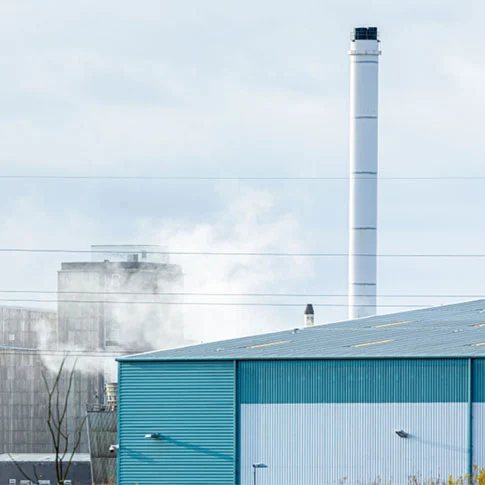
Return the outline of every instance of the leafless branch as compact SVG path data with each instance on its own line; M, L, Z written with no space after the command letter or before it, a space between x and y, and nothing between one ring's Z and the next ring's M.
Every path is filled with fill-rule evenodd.
M47 410L46 423L50 434L55 455L55 467L57 483L63 484L66 479L73 460L74 456L80 445L82 436L82 431L87 417L85 416L77 426L74 432L74 443L71 451L69 455L70 435L66 421L70 397L72 390L77 360L75 360L72 367L69 372L67 384L65 392L62 385L62 378L64 374L65 366L68 355L66 354L63 358L60 364L57 372L51 385L45 372L40 373L42 377L47 393ZM19 463L9 454L10 458L23 477L33 483L38 484L39 480L35 464L33 467L34 478L28 475ZM69 456L67 460L65 460L67 455Z
M46 421L52 440L55 456L55 462L56 476L58 483L64 483L72 463L74 456L80 445L82 435L82 431L86 420L86 417L81 421L74 432L75 436L74 444L68 459L65 461L66 457L69 453L70 435L66 421L75 373L75 369L77 361L74 361L72 368L70 369L66 388L62 389L62 380L68 355L66 354L62 360L51 387L46 376L43 372L42 375L48 395L48 412Z
M82 430L84 425L87 418L87 416L85 416L82 420L78 427L76 431L76 440L67 464L65 472L65 476L67 477L67 475L72 464L73 457L80 444L80 443L82 436Z
M34 467L34 477L36 478L33 478L27 474L17 461L16 461L10 453L8 453L8 455L10 459L25 479L33 483L37 484L38 482L38 477L36 471L35 464Z

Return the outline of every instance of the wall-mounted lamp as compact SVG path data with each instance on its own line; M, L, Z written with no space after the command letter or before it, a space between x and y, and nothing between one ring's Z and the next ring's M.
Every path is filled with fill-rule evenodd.
M263 463L253 463L252 466L254 471L253 474L253 485L257 485L257 470L260 469L268 468L268 465L267 465Z
M403 430L402 429L400 430L395 430L395 433L401 438L408 438L409 434Z
M109 452L112 453L113 453L117 450L119 449L119 444L111 444L109 448Z
M145 437L147 439L159 439L161 435L159 434L161 433L148 433L150 434L145 434L144 438Z

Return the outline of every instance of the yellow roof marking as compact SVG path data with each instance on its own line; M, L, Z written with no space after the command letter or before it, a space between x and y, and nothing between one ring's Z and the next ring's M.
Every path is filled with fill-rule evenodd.
M394 339L385 339L387 340L382 340L378 341L355 344L351 345L351 347L358 348L356 347L361 347L374 345L381 344L394 341Z
M399 322L394 322L385 324L381 324L372 326L371 328L377 328L394 326L408 324L408 323L412 323L414 321L397 321Z
M291 342L291 340L282 340L280 341L271 342L267 343L259 344L248 346L245 348L250 349L265 347L275 345L283 344Z

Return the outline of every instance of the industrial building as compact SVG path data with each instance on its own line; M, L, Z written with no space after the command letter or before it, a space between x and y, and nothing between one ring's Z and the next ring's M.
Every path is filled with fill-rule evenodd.
M14 307L2 307L0 311L0 393L0 453L26 454L48 454L54 451L52 438L46 423L48 412L48 397L42 375L51 378L62 358L63 349L59 349L56 342L58 325L57 313L48 310ZM68 420L68 431L72 436L86 414L86 404L92 400L95 387L88 387L88 382L94 379L93 374L77 373L73 382L69 399ZM80 450L88 452L87 435L85 429Z
M181 267L170 263L164 247L149 245L91 246L91 262L63 262L58 273L58 314L59 322L58 345L63 346L81 346L85 349L99 350L103 349L124 352L138 349L149 350L156 344L168 348L183 343L183 324L180 309L161 304L168 300L172 302L180 300L177 295L183 288L183 277ZM116 366L106 380L116 380ZM104 392L102 384L99 391L100 395ZM105 373L110 374L110 368ZM168 297L163 294L169 292Z
M46 391L41 377L41 373L45 368L38 350L43 340L43 336L55 331L57 324L57 313L47 310L19 307L0 307L0 453L10 452L39 453L51 451L51 439L45 424L45 418L47 410L46 402L41 399Z
M119 455L118 484L134 484L231 484L250 485L256 477L258 485L306 485L376 483L406 484L410 475L422 479L466 475L474 465L485 467L485 351L485 300L286 330L279 332L119 358Z
M107 403L104 405L94 405L88 406L87 419L87 429L89 441L91 473L91 479L94 484L115 484L117 476L117 445L118 441L117 432L117 384L111 383L106 385Z
M62 263L58 276L58 325L57 346L61 349L79 349L121 355L131 352L149 351L156 345L169 348L183 343L183 324L180 307L159 304L167 300L174 301L181 297L160 295L167 292L178 293L183 289L183 275L180 265L170 264L164 247L149 245L102 245L91 247L91 261ZM116 365L113 356L103 359L99 358L85 367L81 358L78 363L80 371L76 373L75 388L69 410L68 425L70 429L75 429L86 415L87 405L92 412L105 403L105 384L117 381ZM79 452L88 452L88 431L86 427L83 434ZM94 416L90 415L87 425L93 423Z
M64 352L74 352L79 360L71 392L67 417L67 429L73 434L85 417L88 404L90 412L78 452L89 452L88 429L92 424L93 437L101 419L117 424L115 411L105 408L105 382L117 381L116 366L113 356L159 348L168 348L183 343L183 324L180 307L159 304L166 300L177 301L179 296L159 296L165 292L179 293L183 286L183 276L180 266L169 263L165 248L156 246L111 245L107 246L92 246L90 261L62 263L58 276L58 312L32 308L0 307L0 443L0 453L49 453L53 451L52 439L46 426L47 398L42 372L48 373L47 358L51 361L50 371L56 368L54 360L59 361ZM113 458L112 453L104 464L98 466L111 474ZM95 414L103 409L104 414ZM101 357L104 351L108 357Z

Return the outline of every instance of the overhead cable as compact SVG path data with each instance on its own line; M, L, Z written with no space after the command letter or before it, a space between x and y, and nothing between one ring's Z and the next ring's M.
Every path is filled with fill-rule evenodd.
M321 181L348 181L350 178L355 179L360 178L367 179L366 175L342 176L235 176L181 176L145 175L138 176L96 175L32 175L14 174L12 175L0 175L0 179L11 180L19 179L48 180L76 180L80 181L103 180L130 180L153 181L302 181L306 182ZM453 181L457 180L466 181L481 181L485 180L485 176L434 176L379 176L379 180L404 181Z
M76 295L91 295L114 296L120 295L139 296L187 296L210 297L246 297L251 298L255 297L270 298L278 298L282 297L287 298L318 298L322 297L333 298L347 298L349 293L229 293L207 292L148 292L126 291L77 291L73 290L69 291L43 290L33 290L29 289L19 290L4 290L0 289L0 294L37 294ZM378 294L377 297L382 298L485 298L485 293L483 294ZM368 296L363 294L355 296Z
M227 306L260 307L300 307L302 303L290 303L236 302L194 302L172 301L153 301L131 300L79 300L47 299L30 299L26 298L18 299L0 298L0 302L19 303L58 303L81 304L118 304L141 305L156 305L179 306ZM391 308L421 308L426 305L393 304L383 304L376 306ZM322 307L347 307L347 304L321 303L314 303L313 306Z
M347 258L350 254L342 252L237 252L197 251L182 251L142 251L147 255L163 255L186 256L216 256L239 257L245 256L252 257L317 257L340 258ZM386 253L374 255L372 254L358 254L355 256L367 257L390 258L430 258L434 259L445 258L463 258L468 259L485 258L485 253ZM94 254L99 253L106 254L107 250L83 250L52 248L0 248L0 253L48 253L65 254ZM121 251L116 251L117 254L133 254L133 251ZM143 264L143 261L139 262L129 262L135 264Z

